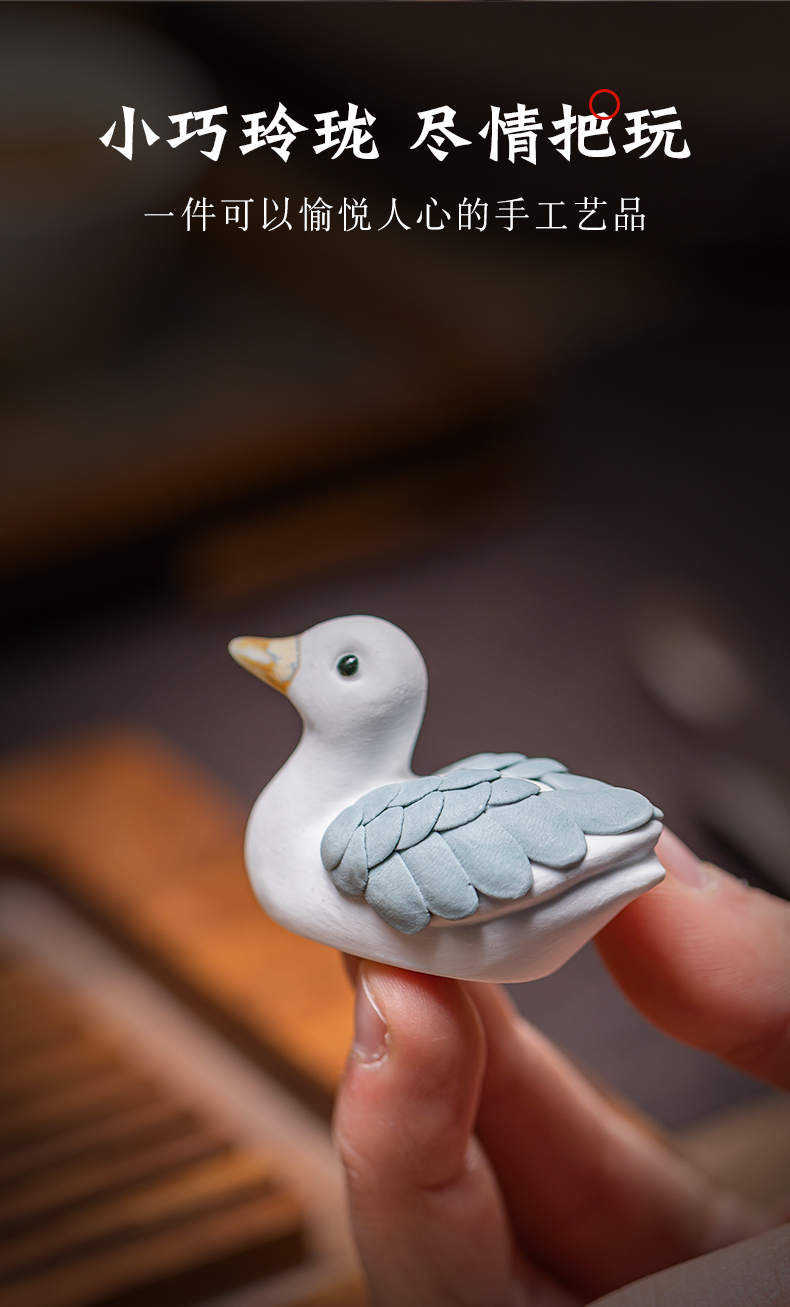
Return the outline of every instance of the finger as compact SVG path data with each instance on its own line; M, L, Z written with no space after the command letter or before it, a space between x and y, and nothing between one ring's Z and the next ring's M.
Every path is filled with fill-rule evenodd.
M356 989L357 977L361 960L357 956L345 953L341 953L341 958L343 966L352 988Z
M790 1227L785 1226L731 1247L664 1271L598 1300L590 1307L676 1307L687 1304L697 1307L773 1307L790 1301Z
M361 1255L376 1307L436 1307L484 1303L488 1307L577 1302L566 1294L549 1298L550 1288L533 1276L515 1251L502 1199L486 1157L472 1136L485 1060L485 1041L477 1009L462 985L455 981L411 973L364 962L358 972L355 1044L339 1094L335 1119L336 1138L347 1170L352 1217Z
M718 1055L738 1067L783 1088L790 1088L790 905L699 861L675 836L665 830L656 849L667 872L666 881L624 909L596 938L605 962L623 990L648 1019L673 1036Z
M506 995L492 985L468 986L483 1021L487 1043L487 1060L476 1130L495 1172L519 1243L525 1254L587 1299L659 1270L751 1235L768 1223L768 1217L750 1210L704 1178L637 1121L618 1110L538 1032L519 1019Z

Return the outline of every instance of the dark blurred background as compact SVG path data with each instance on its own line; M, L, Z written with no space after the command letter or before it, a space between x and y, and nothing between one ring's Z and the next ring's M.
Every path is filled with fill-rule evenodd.
M239 672L224 650L236 633L290 634L341 612L372 612L405 627L427 657L432 695L414 766L424 770L482 749L522 749L648 793L698 853L778 895L790 895L786 416L790 109L787 86L788 7L759 3L348 4L347 3L5 4L0 15L0 153L3 169L0 334L3 475L0 487L0 576L5 642L0 685L7 757L112 722L154 729L248 804L294 748L299 726L291 707ZM627 1007L588 949L555 977L518 989L522 1009L580 1060L669 1127L681 1127L762 1092L756 1083L658 1035ZM564 100L580 113L599 86L616 89L624 110L676 106L692 154L685 160L622 153L624 118L614 119L615 158L563 160L546 141ZM240 116L281 102L299 122L355 101L376 116L377 163L314 154L312 133L297 138L287 165L264 149L240 156ZM199 138L176 150L146 147L138 124L132 163L98 141L126 103L166 138L169 113L227 104L229 132L217 163L203 159ZM492 162L477 135L495 103L510 111L520 101L541 111L537 166ZM472 144L440 162L411 146L419 110L447 103ZM533 216L540 200L565 200L568 231L537 232L535 216L510 233L492 218L497 200L515 194ZM298 211L305 195L335 205L330 233L304 233ZM345 195L367 199L374 231L343 233L337 209ZM605 233L577 230L574 204L587 194L607 199ZM463 198L490 202L485 233L452 230ZM263 232L263 201L289 195L293 231ZM639 195L645 232L614 232L619 197ZM206 197L221 219L188 231L181 215L189 197ZM221 221L225 198L254 198L248 232ZM438 234L415 221L431 196L454 217ZM382 226L394 195L410 231Z

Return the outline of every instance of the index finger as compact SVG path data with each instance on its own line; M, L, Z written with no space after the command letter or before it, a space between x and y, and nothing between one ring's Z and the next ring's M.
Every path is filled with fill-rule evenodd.
M672 1036L717 1055L736 1066L779 1087L790 1090L790 904L740 882L726 873L702 862L676 837L665 829L656 850L668 874L664 882L627 907L598 934L596 942L612 975L631 1000L648 1019Z

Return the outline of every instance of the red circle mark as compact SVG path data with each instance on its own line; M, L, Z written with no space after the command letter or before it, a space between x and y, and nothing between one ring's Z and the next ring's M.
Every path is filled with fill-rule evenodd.
M601 88L594 93L590 98L589 103L589 108L592 115L600 120L609 120L615 117L620 110L620 99L614 91L608 88ZM593 100L600 94L609 94L616 100L616 108L613 114L607 115L597 114L593 108Z

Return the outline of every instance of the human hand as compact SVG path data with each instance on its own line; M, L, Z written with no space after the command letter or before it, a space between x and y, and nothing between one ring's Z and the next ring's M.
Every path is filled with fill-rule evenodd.
M493 985L470 984L352 961L357 985L357 1034L337 1103L335 1132L348 1175L352 1219L375 1307L573 1307L602 1298L610 1307L737 1307L790 1301L790 1227L772 1228L772 1218L713 1185L670 1149L657 1132L607 1098L516 1013L505 992ZM701 863L667 831L657 849L668 874L664 883L627 907L598 937L599 948L619 984L642 1011L662 1029L780 1087L790 1087L790 906Z

